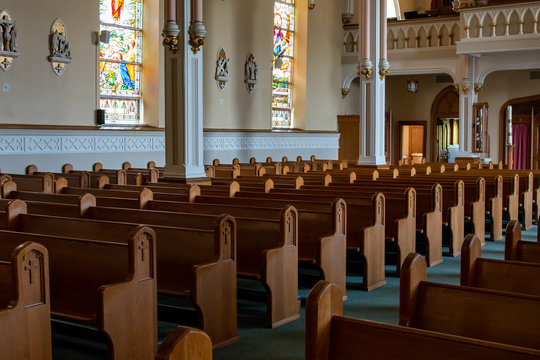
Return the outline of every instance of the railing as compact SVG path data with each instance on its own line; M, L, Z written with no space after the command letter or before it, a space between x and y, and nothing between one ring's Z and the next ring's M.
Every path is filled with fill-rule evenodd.
M539 33L538 23L540 19L540 2L534 2L530 3L525 3L485 7L472 8L460 10L464 29L463 39L488 38L499 38L519 35L535 34Z
M459 18L455 17L436 17L432 18L410 20L404 21L388 22L388 51L415 48L425 48L446 47L455 46L455 42L460 39L459 26ZM358 25L345 26L343 55L353 55L357 54L358 32Z

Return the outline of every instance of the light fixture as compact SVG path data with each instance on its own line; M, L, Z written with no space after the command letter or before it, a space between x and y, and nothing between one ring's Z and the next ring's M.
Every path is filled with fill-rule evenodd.
M411 76L411 80L410 78L407 82L407 91L410 93L414 93L418 92L418 81L416 80Z
M308 7L310 10L315 8L315 0L308 0Z

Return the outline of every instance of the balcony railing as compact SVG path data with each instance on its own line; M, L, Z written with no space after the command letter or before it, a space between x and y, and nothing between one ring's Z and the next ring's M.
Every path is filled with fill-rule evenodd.
M540 21L540 2L534 2L530 3L525 3L474 8L460 10L464 29L463 39L469 39L520 36L530 34L539 34L538 22Z
M459 26L459 17L432 17L434 18L419 19L403 21L395 21L388 22L388 33L387 38L389 51L396 50L419 48L435 48L455 46L455 42L460 39ZM358 25L345 26L343 55L353 55L357 54L358 32Z

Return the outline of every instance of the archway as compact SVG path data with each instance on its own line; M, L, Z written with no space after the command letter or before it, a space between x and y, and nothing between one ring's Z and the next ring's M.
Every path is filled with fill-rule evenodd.
M510 104L512 107L512 121L515 131L519 127L526 136L527 140L522 137L523 144L517 144L514 140L514 168L535 169L540 169L540 95L518 98L510 100L503 104L500 110L499 121L499 159L504 160L506 165L508 164L507 153L507 109ZM527 159L524 161L517 161L516 157L525 152L528 153L522 156ZM525 151L516 151L516 146L521 146L525 148ZM522 165L517 166L518 163Z
M448 161L448 150L454 148L458 145L459 133L459 94L453 85L443 89L436 97L433 102L431 110L431 139L433 139L431 143L431 161L436 162Z

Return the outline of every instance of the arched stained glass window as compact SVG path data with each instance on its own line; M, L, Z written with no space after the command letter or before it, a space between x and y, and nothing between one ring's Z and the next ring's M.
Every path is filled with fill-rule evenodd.
M141 119L141 77L142 55L142 0L100 0L100 29L102 33L108 31L110 35L108 43L100 41L99 87L100 85L100 108L105 110L105 122L111 124L130 124L139 123Z
M295 0L274 0L274 26L273 49L273 58L272 125L273 128L290 128L293 126L292 111L293 89L293 69L294 47L295 13Z

